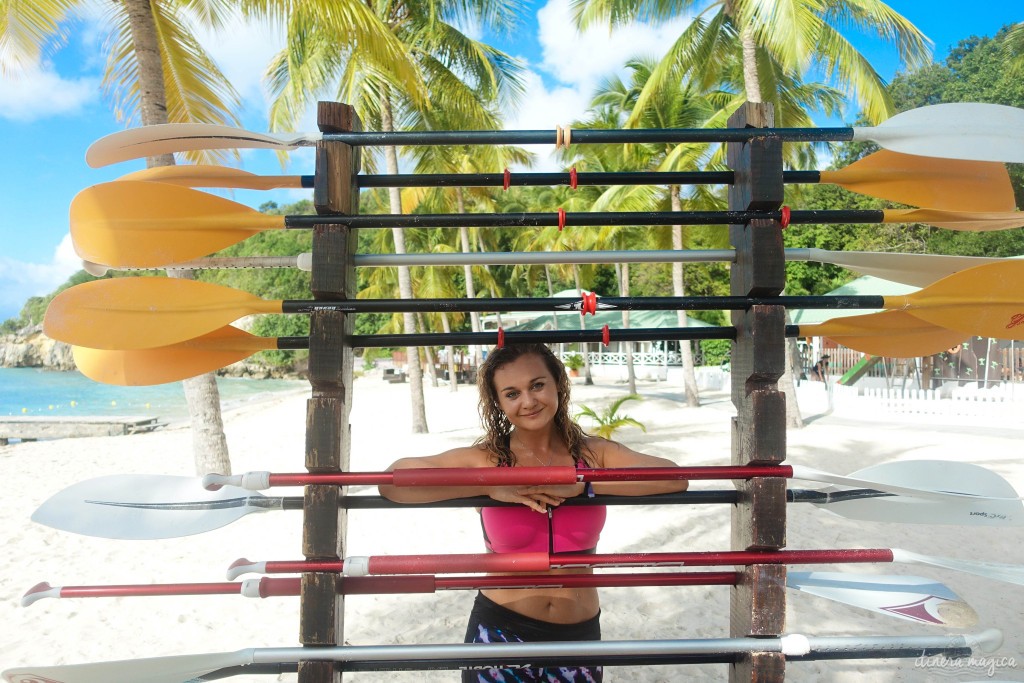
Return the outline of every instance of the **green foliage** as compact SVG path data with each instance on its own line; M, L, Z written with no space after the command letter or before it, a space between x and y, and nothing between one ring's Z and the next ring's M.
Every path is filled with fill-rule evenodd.
M563 360L564 364L568 369L578 371L584 366L584 360L582 355L578 353L572 353L566 355Z
M707 366L717 366L730 360L732 344L729 340L719 339L708 339L699 341L702 355L704 360L703 364Z
M643 399L634 393L617 399L609 406L599 413L588 406L581 405L579 412L574 416L578 419L585 416L595 423L596 427L593 431L595 435L609 440L616 431L627 426L637 427L646 432L646 427L640 422L626 415L619 415L618 411L626 401Z

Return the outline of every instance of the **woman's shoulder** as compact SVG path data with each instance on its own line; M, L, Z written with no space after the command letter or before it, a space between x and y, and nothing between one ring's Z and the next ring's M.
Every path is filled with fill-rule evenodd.
M594 455L597 467L604 467L604 459L605 455L620 448L620 443L598 436L588 435L584 437L584 448Z

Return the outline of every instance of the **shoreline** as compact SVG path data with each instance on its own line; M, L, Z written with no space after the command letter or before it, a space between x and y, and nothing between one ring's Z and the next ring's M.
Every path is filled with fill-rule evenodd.
M190 430L166 428L150 434L37 442L0 447L0 475L9 494L0 499L0 519L9 551L0 563L0 618L7 625L0 640L0 668L63 664L298 644L298 602L293 598L248 599L238 596L48 600L24 609L17 602L28 588L44 579L55 585L220 582L229 563L240 557L261 560L301 558L302 515L290 512L255 513L217 531L191 537L156 541L116 541L69 535L30 522L28 516L46 497L76 482L108 474L132 473L192 475ZM913 459L966 460L991 468L1024 492L1024 470L1019 447L1024 429L934 425L912 420L879 422L848 415L818 415L807 406L808 427L787 433L789 461L843 474L884 461ZM901 621L794 592L787 593L787 632L812 635L929 634L976 632L992 626L1003 629L1007 641L994 656L1016 656L1024 651L1023 587L932 567L890 564L808 566L800 569L930 577L949 586L979 613L979 624L969 629L938 628ZM352 471L379 471L402 455L426 455L472 442L478 434L475 390L425 387L430 434L409 435L408 385L393 385L371 376L356 379L352 415ZM787 507L789 548L897 547L928 555L1024 564L1022 529L884 524L845 519L809 505ZM627 402L621 410L648 427L618 431L615 439L686 465L724 464L729 462L731 399L726 392L704 392L700 409L679 406L679 388L643 381L638 387L645 400ZM724 587L601 589L604 639L716 638L729 635L729 590ZM460 642L473 594L453 591L427 595L371 595L346 598L345 637L353 645ZM478 519L472 509L401 510L349 511L347 555L483 552ZM629 506L612 510L599 547L601 553L728 549L730 511L719 506ZM251 470L302 471L307 389L225 411L225 425L235 473ZM977 680L986 676L977 670L923 669L910 659L789 662L787 681L874 681ZM726 665L696 665L678 669L661 666L607 669L606 682L647 683L680 680L726 680ZM573 385L575 403L600 408L627 392L624 384ZM456 681L457 672L388 672L388 681ZM1022 678L1024 661L996 672L996 678ZM381 674L345 673L346 680L381 681ZM275 678L242 675L232 681L262 683ZM728 488L727 482L695 482L693 488ZM267 495L297 495L300 489L276 489ZM276 680L295 681L294 673Z

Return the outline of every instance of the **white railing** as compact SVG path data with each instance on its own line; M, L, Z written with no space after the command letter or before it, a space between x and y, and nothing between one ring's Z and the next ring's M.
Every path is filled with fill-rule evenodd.
M889 415L910 416L914 415L941 418L967 418L1016 426L1024 425L1024 391L1010 382L999 386L981 390L971 387L958 388L948 392L937 390L909 390L874 388L859 389L853 386L832 385L834 412L849 412L860 415L867 414L880 417Z
M682 362L680 354L672 352L667 353L661 352L633 352L632 356L634 365L653 366L681 366ZM626 365L626 352L588 352L588 357L591 365Z

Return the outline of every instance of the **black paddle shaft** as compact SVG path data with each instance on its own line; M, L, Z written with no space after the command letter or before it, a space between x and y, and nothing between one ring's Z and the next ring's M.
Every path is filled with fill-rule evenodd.
M568 331L477 332L367 335L353 335L348 339L352 348L392 348L412 346L483 345L496 345L502 337L506 343L603 343L605 339L605 330L572 330ZM736 332L735 327L712 327L658 328L636 328L608 330L607 341L648 341L722 339L735 340ZM309 348L309 337L278 337L276 348L280 350L304 350ZM787 325L784 333L788 337L802 336L799 326Z
M793 142L828 142L849 141L854 139L854 128L725 128L691 129L679 128L675 129L574 129L567 131L570 144L673 143L707 143L746 142L756 138L771 138ZM340 142L354 146L487 145L558 144L557 133L554 129L540 130L425 131L363 132L329 133L322 136L323 142Z
M560 214L555 212L527 213L452 214L304 215L284 216L285 227L291 229L310 229L318 225L345 225L354 228L510 227L591 226L710 225L743 225L755 220L783 220L783 211L692 211L688 212L585 212ZM789 212L789 223L795 224L884 223L884 212L880 210L802 210Z
M733 171L677 171L673 172L594 172L522 173L430 174L368 174L355 176L355 183L361 188L408 187L501 187L534 186L607 186L630 185L732 185L736 176ZM820 171L783 171L783 182L787 184L816 184L820 182ZM303 187L313 187L313 176L302 176Z
M547 298L525 298L379 299L357 299L341 301L283 300L282 313L308 313L316 311L334 311L350 313L533 311L579 311L587 305L583 299ZM594 311L636 310L744 310L756 306L783 306L787 308L816 309L884 309L884 296L874 295L830 296L794 296L760 297L725 296L663 297L607 297L595 299Z

